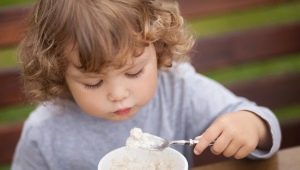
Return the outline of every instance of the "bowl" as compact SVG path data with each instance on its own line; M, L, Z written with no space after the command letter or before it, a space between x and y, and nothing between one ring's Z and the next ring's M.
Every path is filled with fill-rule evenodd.
M167 148L162 151L152 151L141 149L135 148L131 148L125 146L114 150L106 154L99 162L98 166L98 170L120 170L124 169L137 170L145 170L143 169L152 170L188 170L188 163L185 157L179 152L171 148Z

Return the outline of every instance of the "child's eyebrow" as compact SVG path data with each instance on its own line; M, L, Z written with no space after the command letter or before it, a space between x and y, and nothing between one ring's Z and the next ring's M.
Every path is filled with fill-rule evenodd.
M83 68L80 66L72 62L71 63L71 64L74 68L78 70L81 75L78 76L80 76L85 75L83 76L93 77L97 77L105 75L101 73L91 73L85 72Z
M129 70L133 68L138 67L141 65L145 64L146 63L148 58L149 58L148 55L144 56L140 55L141 56L136 57L134 62L128 66L125 70Z

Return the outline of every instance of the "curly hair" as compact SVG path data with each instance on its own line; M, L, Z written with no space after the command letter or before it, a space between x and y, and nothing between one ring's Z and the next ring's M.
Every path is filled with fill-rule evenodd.
M145 47L152 43L156 49L158 68L166 67L170 67L173 61L181 61L186 59L187 53L191 48L194 42L193 38L186 30L176 2L157 0L47 0L38 0L34 6L28 18L28 29L24 38L20 45L19 55L22 67L22 71L24 79L25 91L33 101L41 102L54 99L58 97L62 98L70 95L65 80L65 72L68 65L66 49L71 43L75 48L78 54L82 70L89 72L99 72L107 66L113 64L117 67L121 67L130 57L134 56Z

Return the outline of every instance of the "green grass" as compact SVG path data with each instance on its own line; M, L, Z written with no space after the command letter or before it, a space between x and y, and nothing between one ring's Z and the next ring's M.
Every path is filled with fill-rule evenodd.
M239 81L245 81L253 79L267 77L275 75L278 75L291 72L298 72L300 75L300 54L291 55L273 60L250 64L240 65L233 67L218 70L210 72L205 75L220 82L223 84L231 84L235 83ZM300 103L291 106L287 106L283 108L279 108L274 110L274 112L278 118L280 122L300 117Z
M10 165L2 165L4 166L0 166L0 170L10 170Z
M17 53L15 48L8 48L6 49L1 49L0 52L0 68L4 68L15 67L17 66Z
M281 74L289 72L300 72L300 54L292 54L294 55L290 55L271 60L262 61L262 62L248 64L240 65L233 67L226 68L213 71L206 73L207 76L212 78L224 84L229 84L234 83L238 81L243 81L258 78Z
M300 104L297 104L289 106L283 108L275 109L274 111L279 120L279 121L283 122L288 120L292 120L296 118L299 118L300 110Z
M8 7L13 6L26 5L31 4L36 1L34 0L1 0L0 3L0 7Z
M188 22L188 25L195 34L200 37L205 36L209 36L222 33L248 29L267 25L287 23L296 21L300 21L300 1L292 3L288 3L281 5L273 7L262 7L258 9L253 10L249 10L241 12L236 12L231 14L220 16L203 18L203 19L192 20Z
M20 122L26 119L31 111L33 110L35 106L31 105L18 105L20 106L15 106L11 107L3 108L0 109L0 124L10 123L15 122Z

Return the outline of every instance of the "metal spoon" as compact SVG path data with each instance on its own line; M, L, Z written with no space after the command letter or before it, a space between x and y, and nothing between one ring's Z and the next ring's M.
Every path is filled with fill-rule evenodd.
M139 147L143 149L160 151L163 150L173 144L182 145L189 145L191 146L196 144L200 141L198 140L200 137L196 137L198 138L196 139L182 140L174 140L170 141L166 139L150 134L144 133L144 134L148 141L148 144L146 145L140 145ZM212 143L208 145L210 146L214 144Z

